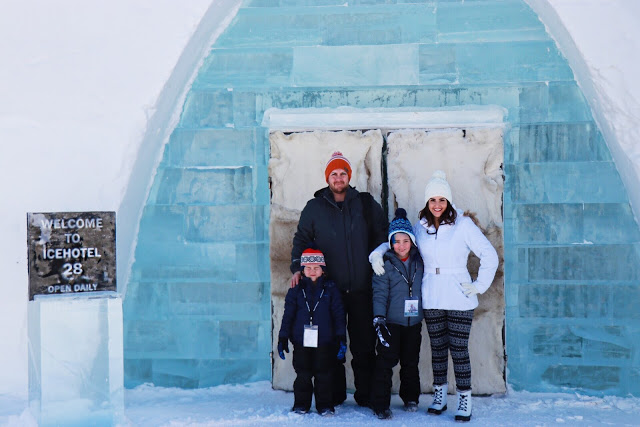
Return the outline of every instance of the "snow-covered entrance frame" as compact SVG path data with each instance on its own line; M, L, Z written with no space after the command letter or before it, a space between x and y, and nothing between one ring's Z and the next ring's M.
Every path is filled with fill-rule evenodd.
M314 191L324 185L321 168L330 151L341 148L351 161L354 171L352 182L358 189L370 192L379 202L381 197L380 171L376 170L382 159L382 142L385 137L389 145L387 159L389 192L388 196L389 216L393 215L394 205L398 203L413 213L411 220L422 207L422 191L424 184L435 169L445 169L450 176L451 185L458 197L458 209L470 209L476 213L481 226L503 258L502 209L503 175L502 168L506 110L497 106L465 106L445 109L358 109L354 107L294 109L268 109L261 124L269 130L271 149L269 172L272 193L270 227L271 291L273 338L279 329L290 274L288 270L291 242L301 210ZM481 300L470 344L473 353L472 364L475 368L474 393L485 394L506 392L503 335L504 320L504 284L502 267L490 290ZM290 363L273 358L272 384L274 388L290 390L295 376ZM423 373L421 380L423 390L431 390L429 339L425 331L423 335L421 364ZM473 257L469 263L471 271L477 271L477 258ZM348 386L353 385L348 369ZM454 382L452 365L449 380ZM469 191L477 195L468 198ZM396 377L394 391L399 383Z
M464 105L466 106L442 109L386 108L369 108L361 109L350 107L285 109L271 108L265 111L262 126L269 129L269 131L296 132L314 130L347 130L370 129L402 129L406 128L435 129L474 127L504 127L504 120L508 111L502 107L494 105Z

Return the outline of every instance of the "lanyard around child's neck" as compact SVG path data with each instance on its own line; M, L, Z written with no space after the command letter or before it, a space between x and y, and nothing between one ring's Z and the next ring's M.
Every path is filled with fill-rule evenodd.
M324 293L324 288L323 288L319 297L312 311L309 306L305 290L303 288L302 290L305 301L305 303L310 314L310 325L313 325L313 315Z
M412 297L412 287L416 274L417 271L414 271L414 273L410 281L405 276L396 266L392 264L392 265L401 276L406 283L407 283L409 291L409 297ZM407 269L405 268L405 270L409 270Z

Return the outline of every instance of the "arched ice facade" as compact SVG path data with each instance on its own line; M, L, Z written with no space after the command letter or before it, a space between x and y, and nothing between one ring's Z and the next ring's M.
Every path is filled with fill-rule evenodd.
M148 381L161 386L198 387L271 378L271 321L269 131L263 117L267 110L332 109L343 107L391 112L450 110L487 106L503 108L503 167L504 321L507 382L519 390L560 391L568 387L594 394L638 394L640 385L638 332L640 317L634 305L640 296L638 246L640 235L627 194L607 146L568 64L536 15L523 0L483 1L430 1L252 0L245 1L230 25L214 43L187 95L177 126L165 148L141 220L133 268L124 301L125 381L129 387Z

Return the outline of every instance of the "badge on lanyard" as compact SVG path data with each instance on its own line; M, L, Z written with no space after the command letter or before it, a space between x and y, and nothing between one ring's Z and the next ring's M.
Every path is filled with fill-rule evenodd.
M403 273L394 265L393 267L395 268L407 284L409 287L409 297L405 298L404 309L404 317L417 317L419 314L419 300L412 296L412 287L413 279L415 279L415 272L411 282L407 279Z
M404 316L407 317L417 317L419 314L419 309L418 311L419 303L419 299L408 298L406 300L405 298L404 311Z
M303 344L304 347L309 347L318 348L318 325L304 325L304 329Z
M324 288L322 291L313 309L310 308L307 299L306 293L304 289L302 289L303 294L310 316L310 324L308 325L304 324L303 346L306 347L318 348L318 326L313 324L313 315L321 299L324 294Z

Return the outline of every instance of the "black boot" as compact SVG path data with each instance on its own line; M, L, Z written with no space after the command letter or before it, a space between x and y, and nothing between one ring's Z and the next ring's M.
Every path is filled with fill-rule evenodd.
M392 414L391 410L387 408L388 409L386 409L375 411L374 412L378 419L390 419L392 418Z

